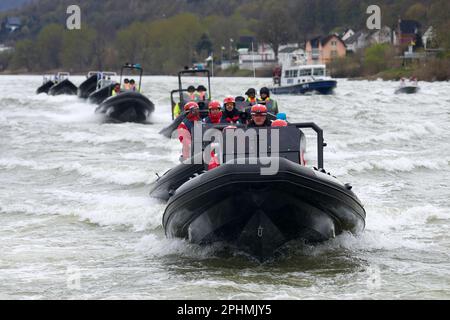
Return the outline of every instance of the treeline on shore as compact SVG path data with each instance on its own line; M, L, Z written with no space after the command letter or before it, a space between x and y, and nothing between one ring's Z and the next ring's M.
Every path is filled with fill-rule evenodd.
M82 12L82 30L66 30L65 24L67 16L65 10L72 1L64 0L56 2L49 0L39 0L19 10L4 14L19 16L23 22L23 27L13 34L0 40L15 48L13 51L0 51L0 72L31 73L40 73L65 69L73 73L83 73L89 70L116 70L124 62L140 62L148 74L174 74L182 67L204 59L213 52L215 61L234 59L238 56L236 50L240 36L252 36L258 41L270 44L275 51L282 43L303 42L311 37L342 31L350 27L356 30L364 30L367 17L366 10L372 1L366 0L231 0L170 0L166 1L146 0L135 0L130 3L116 0L93 1L85 0L80 5ZM440 46L444 51L431 60L406 66L395 56L399 54L391 46L377 45L335 62L330 66L334 76L353 77L366 77L375 76L388 77L407 72L420 73L427 79L447 79L450 44L450 5L448 0L406 0L400 1L380 0L378 4L382 7L383 25L393 26L399 17L420 21L424 27L430 25L435 27ZM228 75L248 75L245 71L234 69L221 74Z

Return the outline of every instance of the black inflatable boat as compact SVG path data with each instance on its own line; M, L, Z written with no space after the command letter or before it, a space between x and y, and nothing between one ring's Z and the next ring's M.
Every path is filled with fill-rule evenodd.
M200 245L218 242L225 243L248 253L261 260L269 258L283 245L293 240L303 240L313 243L329 240L344 232L358 233L364 230L366 213L363 206L348 184L344 185L323 169L323 150L324 144L322 130L314 124L293 124L286 128L267 128L269 136L274 137L274 130L279 130L279 153L253 158L251 150L257 150L262 140L264 136L259 129L255 139L249 139L256 144L249 143L244 154L240 154L235 148L233 152L224 151L222 159L227 159L231 156L247 160L247 164L237 164L236 160L228 161L211 171L206 171L204 165L182 164L168 172L157 180L152 187L151 196L169 201L163 219L163 226L168 237L181 238ZM318 154L318 169L304 167L305 138L301 128L311 128L317 132ZM278 162L278 170L270 175L261 174L265 164ZM275 151L272 140L267 150ZM222 145L227 145L225 137Z
M128 122L145 123L155 108L153 103L145 96L137 92L125 92L109 98L99 105L95 112L99 114L103 114L106 118L106 121L113 122Z
M402 87L398 89L397 89L395 93L398 94L414 94L418 92L419 92L420 88L417 86L404 86L406 87Z
M70 74L65 72L61 72L56 76L56 80L55 83L49 90L49 95L54 95L52 96L61 95L77 95L77 91L78 89L69 79Z
M110 97L101 103L95 112L98 114L103 114L108 122L129 122L144 123L148 121L150 114L154 112L155 108L154 104L149 99L139 92L141 87L143 71L142 67L137 64L128 64L128 63L123 66L121 70L120 83L122 83L123 74L125 70L138 71L139 73L139 86L133 90L125 90L121 89L121 91L115 95Z
M87 78L78 88L78 97L82 98L83 99L87 99L91 93L92 93L96 90L97 86L98 78L98 74L101 72L96 72L92 71L88 73Z
M36 94L39 94L44 93L48 94L49 91L51 87L53 87L55 83L52 79L52 77L50 77L44 76L43 84L36 90Z
M88 97L88 102L96 104L101 104L105 100L110 97L115 86L117 82L112 78L117 76L115 72L103 72L98 75L98 79L95 91L91 93Z

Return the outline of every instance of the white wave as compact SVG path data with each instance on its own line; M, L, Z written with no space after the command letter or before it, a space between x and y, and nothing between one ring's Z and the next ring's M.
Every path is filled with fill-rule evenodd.
M401 158L393 159L371 160L369 161L353 162L345 166L336 169L333 173L339 176L348 174L352 172L357 172L359 173L367 171L377 170L389 172L411 172L420 169L439 170L448 166L450 159L437 160L415 159L415 160L408 158L403 157Z
M52 163L54 164L45 163L41 163L32 160L12 159L0 159L0 167L8 169L12 169L20 167L24 167L39 171L59 170L63 172L76 172L82 176L120 185L150 184L154 179L155 172L151 170L143 168L139 169L127 167L120 165L113 167L105 165L94 166L83 164L76 162Z
M385 142L399 141L403 140L420 139L425 136L436 135L441 135L443 129L430 122L418 124L410 125L412 124L400 124L394 129L387 129L391 131L384 133L371 136L365 136L350 140L351 141L337 143L338 145L343 146L349 146L357 144L363 144Z

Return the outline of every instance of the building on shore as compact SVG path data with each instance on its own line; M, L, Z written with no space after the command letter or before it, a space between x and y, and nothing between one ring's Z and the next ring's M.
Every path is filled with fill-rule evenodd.
M317 37L306 42L305 50L307 59L307 64L329 64L332 60L345 57L347 52L347 48L346 45L339 36L334 35L330 35L325 37Z

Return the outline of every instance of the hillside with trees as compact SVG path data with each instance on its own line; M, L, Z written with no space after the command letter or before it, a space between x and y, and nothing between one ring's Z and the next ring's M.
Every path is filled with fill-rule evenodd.
M366 9L374 1L366 0L167 0L131 0L127 1L111 0L84 0L78 1L82 11L82 29L70 31L65 29L67 7L72 4L71 0L34 0L30 4L13 11L0 13L0 22L7 16L21 17L22 28L12 34L1 34L0 41L15 47L14 52L0 53L0 66L4 69L26 72L40 72L61 69L77 72L83 72L90 69L115 69L124 61L140 62L146 67L146 71L153 74L172 74L182 66L204 60L212 51L217 60L233 58L240 36L252 36L258 41L269 43L276 50L282 44L292 42L303 42L310 37L343 31L348 28L359 30L364 28L367 18ZM382 25L393 26L399 17L418 20L424 26L432 25L436 28L440 46L450 49L450 2L446 0L381 0L377 3L382 7Z

